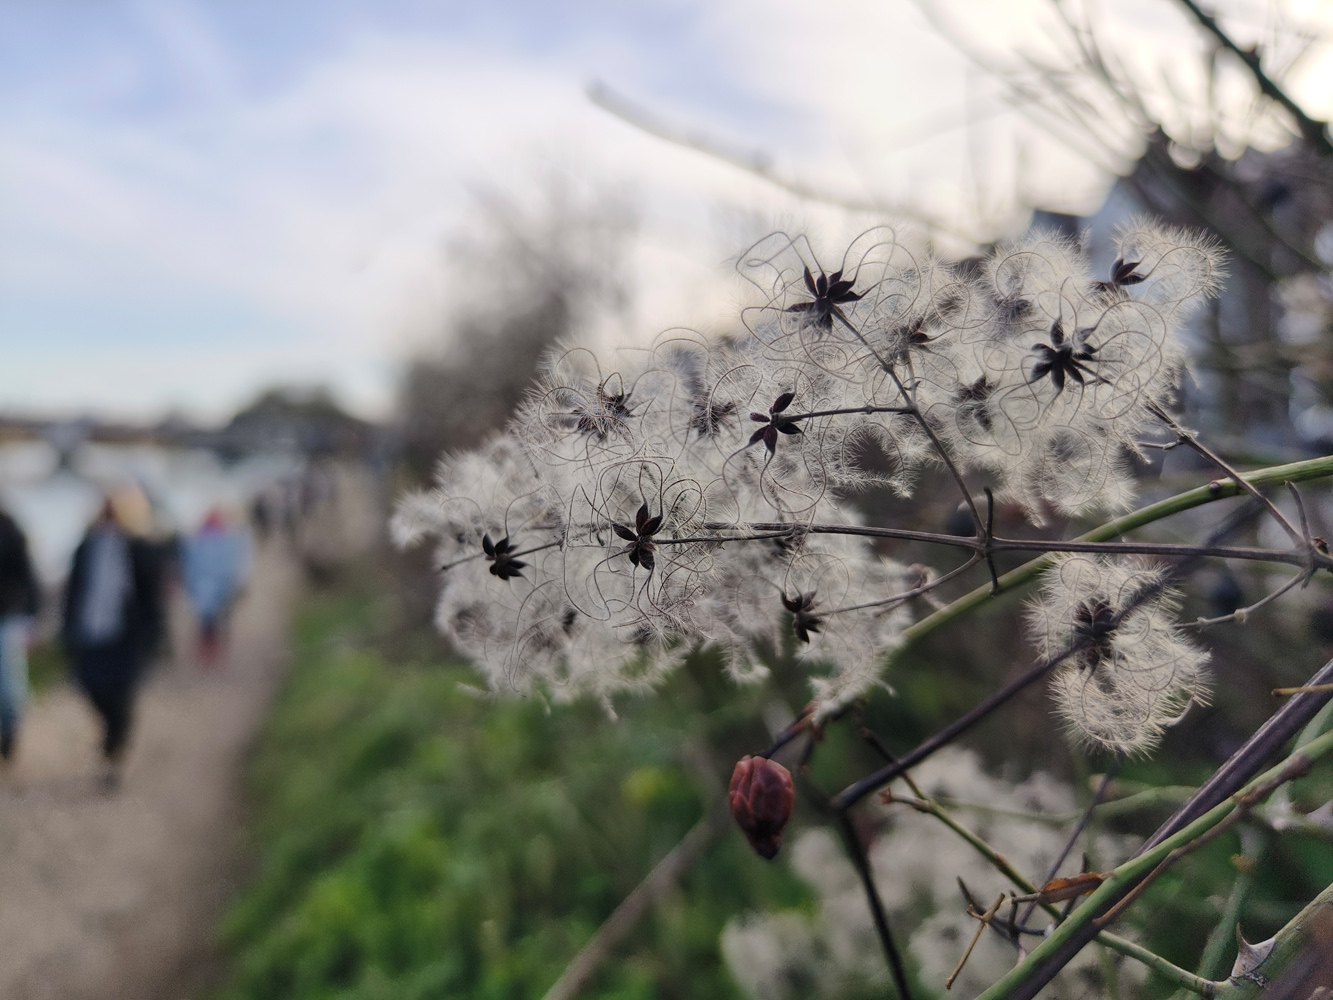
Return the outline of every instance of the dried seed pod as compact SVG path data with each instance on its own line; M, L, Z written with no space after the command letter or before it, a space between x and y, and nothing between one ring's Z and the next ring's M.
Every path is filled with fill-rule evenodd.
M794 808L795 796L793 780L787 768L767 758L746 755L735 765L729 787L729 803L733 817L757 853L767 859L775 857L781 845L782 832Z

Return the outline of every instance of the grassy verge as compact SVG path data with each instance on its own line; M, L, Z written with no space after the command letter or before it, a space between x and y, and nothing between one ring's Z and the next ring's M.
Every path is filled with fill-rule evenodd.
M389 584L369 569L354 590L308 597L296 623L293 669L261 740L251 771L255 876L224 922L223 937L232 954L229 979L215 1000L363 1000L461 997L500 1000L539 998L613 909L701 816L739 756L769 742L759 721L773 704L798 705L806 690L799 672L777 669L773 683L740 690L721 679L716 663L691 662L651 699L617 701L618 722L594 704L556 705L479 696L471 669L448 661L427 629L404 627ZM582 996L620 1000L739 997L719 957L718 936L729 917L747 910L810 909L814 901L785 864L764 863L729 829L620 947ZM1269 934L1333 877L1326 837L1257 832L1262 851L1226 835L1160 880L1128 922L1130 931L1179 964L1194 967L1242 870L1252 881L1241 916L1248 937ZM956 702L986 688L995 662L1022 662L1021 649L1004 650L1008 630L984 616L978 628L942 648L940 636L918 648L894 676L899 696L872 698L865 720L896 747L908 746L961 710ZM978 733L976 744L998 763L1016 755L1058 771L1072 759L1040 694ZM1127 763L1121 778L1157 784L1193 784L1210 772L1212 754L1182 726L1157 758ZM847 725L832 727L814 759L809 781L828 790L879 764ZM1292 787L1305 812L1328 799L1327 783L1314 775ZM1146 834L1162 817L1150 812L1114 822L1120 832ZM802 795L794 828L825 821ZM851 983L839 999L883 994ZM987 644L990 655L961 655L969 640ZM1143 995L1165 996L1169 988L1154 980ZM899 929L908 934L913 921L898 915ZM922 995L943 995L934 983Z
M629 705L613 725L595 705L557 706L480 697L462 686L476 679L466 668L405 651L400 630L386 629L384 604L368 594L311 597L298 618L294 668L263 736L252 768L256 876L225 920L222 936L233 954L231 977L218 1000L456 997L539 998L610 911L703 813L706 786L723 776L702 774L681 748L698 745L710 761L710 728L735 728L726 711L699 711L706 694L684 674L667 696ZM754 857L737 836L722 836L678 891L667 895L594 983L588 996L723 998L737 995L718 957L717 936L729 915L748 907L801 904L805 893L785 870ZM392 650L374 636L394 634Z

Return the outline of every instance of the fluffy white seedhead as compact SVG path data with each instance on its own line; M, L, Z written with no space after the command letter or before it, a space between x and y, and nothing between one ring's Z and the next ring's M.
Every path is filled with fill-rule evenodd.
M715 646L736 679L763 676L765 658L794 646L809 666L819 711L826 715L880 683L880 667L909 620L899 596L913 590L912 576L859 540L827 531L858 524L841 503L846 493L876 484L908 492L920 467L947 456L954 467L978 474L1037 518L1050 507L1067 514L1123 506L1133 493L1125 464L1153 408L1168 401L1182 369L1179 326L1189 307L1216 284L1217 251L1180 233L1139 223L1122 233L1122 257L1108 280L1096 280L1075 243L1038 235L1003 248L976 266L956 269L939 260L920 236L891 228L874 228L841 249L816 248L802 236L772 235L741 255L737 264L753 295L739 334L722 340L686 330L667 331L649 348L598 353L571 346L553 352L508 430L478 451L442 462L436 491L403 501L394 525L400 543L435 537L444 581L436 620L460 649L478 661L496 688L598 694L651 685L697 645Z
M1204 703L1208 700L1207 653L1192 644L1176 625L1178 600L1174 592L1160 588L1161 571L1138 561L1120 562L1076 553L1060 557L1045 575L1041 595L1028 609L1029 636L1043 657L1055 656L1077 642L1081 648L1060 664L1051 683L1059 712L1074 738L1090 745L1131 754L1149 751L1191 703Z

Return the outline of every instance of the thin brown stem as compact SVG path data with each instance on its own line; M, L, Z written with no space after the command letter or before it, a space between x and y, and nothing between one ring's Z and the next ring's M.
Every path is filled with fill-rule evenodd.
M1326 125L1310 117L1297 102L1264 71L1257 49L1242 49L1220 25L1215 17L1207 13L1193 0L1178 0L1203 28L1212 34L1223 47L1239 58L1249 71L1262 93L1285 108L1292 116L1301 135L1323 156L1333 155L1333 145L1326 130Z
M903 961L896 945L882 900L875 884L870 862L863 843L849 814L839 809L836 814L843 840L859 877L871 911L873 921L899 996L903 1000L911 1000L912 996Z
M808 412L789 415L785 413L780 415L783 422L793 422L827 416L848 415L867 415L880 413L909 414L913 411L908 407L867 405L862 407L832 409Z
M1183 427L1159 405L1150 402L1148 410L1165 423L1179 438L1182 442L1212 463L1255 499L1259 501L1289 536L1294 544L1303 548L1308 544L1306 539L1268 497L1246 479L1224 459L1198 440L1197 436Z
M884 611L891 610L928 593L970 570L980 562L980 557L974 554L966 562L945 574L922 585L881 600L819 612L823 617L870 608L878 608Z
M1082 814L1078 822L1066 841L1062 850L1050 868L1042 884L1047 884L1058 875L1061 866L1087 826L1094 812L1104 799L1115 777L1124 761L1124 754L1118 754L1114 762L1104 775L1092 800ZM1037 905L1036 901L1032 901L1027 907L1019 919L1019 923L1026 923Z

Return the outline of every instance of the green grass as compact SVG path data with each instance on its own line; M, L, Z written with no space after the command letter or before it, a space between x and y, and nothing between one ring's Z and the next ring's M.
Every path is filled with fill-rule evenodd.
M720 709L686 671L662 698L628 703L614 723L595 705L562 706L477 696L471 670L423 658L376 647L385 607L367 596L324 596L307 600L296 627L295 662L252 765L256 875L224 921L223 940L233 954L230 978L218 1000L466 997L487 1000L540 997L614 907L704 812L703 783L725 780L721 762L735 759L731 749L710 745L716 733L737 730L738 711L755 718L754 706ZM783 867L757 859L734 831L726 831L677 891L663 898L584 995L605 998L730 998L738 995L718 955L717 936L728 917L744 909L806 904L806 892ZM682 747L693 745L719 764L716 776L699 778L684 762ZM751 746L762 734L733 735Z
M779 662L773 683L739 690L722 679L716 663L692 660L654 698L618 700L616 722L595 704L559 705L479 695L472 669L449 661L427 629L403 625L393 586L369 569L355 591L307 597L296 622L292 671L260 741L251 769L253 877L223 923L223 939L232 954L228 979L215 1000L411 1000L417 998L539 999L602 921L697 820L739 756L769 742L759 720L775 698L790 712L805 697L805 679ZM762 862L734 830L726 830L677 889L662 897L581 996L611 1000L738 998L718 953L718 935L730 916L746 911L813 907L811 895L783 863ZM977 628L921 645L893 675L899 695L872 698L864 720L896 748L909 747L994 684L995 663L1021 662L1022 652L992 617L982 615ZM1125 922L1129 930L1172 960L1192 968L1235 880L1239 838L1231 832L1163 877ZM1248 937L1266 937L1333 877L1328 841L1295 834L1259 835L1266 843L1242 920ZM969 740L997 765L1043 766L1087 788L1087 770L1106 766L1101 760L1079 769L1039 693L983 727ZM1211 772L1213 753L1186 724L1154 758L1128 762L1121 777L1156 784L1195 783ZM850 725L832 726L813 760L809 780L827 791L878 765ZM1308 809L1326 800L1333 786L1322 772L1297 783L1293 793ZM1169 808L1117 821L1120 831L1148 834ZM824 821L802 793L793 827ZM1142 995L1167 996L1167 986L1154 980ZM989 656L967 654L969 641L988 644Z

